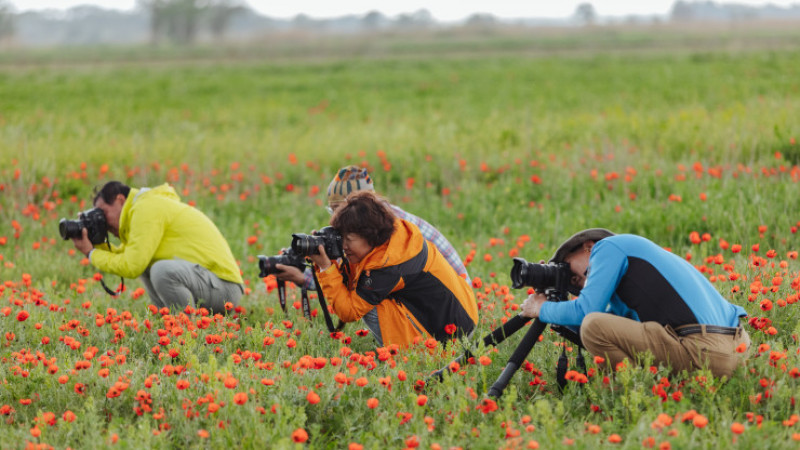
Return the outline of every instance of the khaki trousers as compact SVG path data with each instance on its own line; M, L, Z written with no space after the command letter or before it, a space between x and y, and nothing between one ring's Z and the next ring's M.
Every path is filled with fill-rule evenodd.
M731 376L737 367L743 363L749 353L750 339L746 331L740 327L736 335L713 334L704 332L680 337L670 326L663 326L656 322L641 322L606 313L590 313L584 319L580 328L580 335L584 346L592 355L604 357L612 369L619 363L626 359L638 364L643 353L648 352L653 355L655 365L661 364L670 368L674 375L684 370L690 371L702 368L708 368L714 376ZM735 351L740 344L745 344L745 352L741 353Z
M175 311L182 311L188 305L197 308L204 307L214 313L225 314L225 303L230 302L237 307L243 292L243 287L239 284L223 280L204 267L181 259L176 258L169 260L161 260L156 262L142 274L140 278L149 294L152 303L159 308L166 307Z

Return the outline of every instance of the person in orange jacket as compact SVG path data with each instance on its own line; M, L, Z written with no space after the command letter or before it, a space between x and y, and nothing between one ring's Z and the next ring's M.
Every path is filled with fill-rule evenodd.
M356 321L375 307L379 324L376 338L386 346L394 344L406 347L432 337L442 343L471 334L478 322L477 305L474 292L464 279L458 275L434 245L426 241L417 226L394 215L385 202L372 192L362 191L347 196L345 205L337 209L329 223L342 237L342 249L345 257L341 263L333 263L325 253L324 246L319 247L320 254L311 256L319 283L335 314L344 322Z

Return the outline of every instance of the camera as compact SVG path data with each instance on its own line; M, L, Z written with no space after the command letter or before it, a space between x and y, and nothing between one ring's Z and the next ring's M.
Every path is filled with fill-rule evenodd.
M89 240L95 245L103 243L107 238L107 234L108 230L105 216L102 210L98 208L92 208L80 213L77 220L61 219L59 223L59 230L61 237L65 240L82 237L82 229L86 228Z
M574 294L575 287L571 286L570 281L572 274L569 264L565 263L552 263L544 264L530 263L521 258L514 258L511 272L512 288L517 289L527 286L533 287L538 292L544 292L549 289L563 293L570 292Z
M318 231L315 231L312 235L302 234L292 234L293 239L291 245L292 250L298 255L307 256L319 254L318 247L322 245L329 259L333 260L343 257L342 237L332 226L327 226Z
M302 271L305 269L305 257L296 254L290 247L289 249L282 249L282 253L278 255L269 257L262 255L258 255L260 274L259 272L259 277L263 278L269 275L281 272L276 266L278 264L295 267Z

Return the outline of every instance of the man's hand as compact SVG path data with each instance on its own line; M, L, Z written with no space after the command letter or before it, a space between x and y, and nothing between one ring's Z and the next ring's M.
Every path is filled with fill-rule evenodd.
M541 307L546 301L546 296L543 294L535 293L529 295L526 299L521 306L521 311L520 315L524 317L531 318L538 318Z
M302 286L305 282L304 274L301 270L294 266L290 266L281 264L276 264L275 268L281 271L274 275L280 280L289 281L293 283L298 286Z
M310 255L309 257L315 264L319 269L320 272L327 270L332 264L324 249L324 246L320 245L318 248L320 253L317 255Z
M88 257L89 253L94 247L90 240L88 238L88 231L85 227L82 230L82 238L72 238L72 240L76 249Z

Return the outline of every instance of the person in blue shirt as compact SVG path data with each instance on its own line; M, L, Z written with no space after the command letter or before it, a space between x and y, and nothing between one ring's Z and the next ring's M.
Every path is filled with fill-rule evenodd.
M742 365L751 345L748 333L739 324L740 318L747 315L744 309L727 301L700 272L685 260L643 237L629 234L616 235L604 228L582 230L563 243L556 251L550 262L568 264L572 273L570 290L579 293L573 301L548 302L542 293L531 294L522 305L522 316L532 318L538 318L547 323L568 326L579 326L582 344L592 355L603 357L612 369L624 361L638 362L643 353L650 352L654 358L654 364L668 366L674 374L707 367L715 376L731 376L737 367Z

